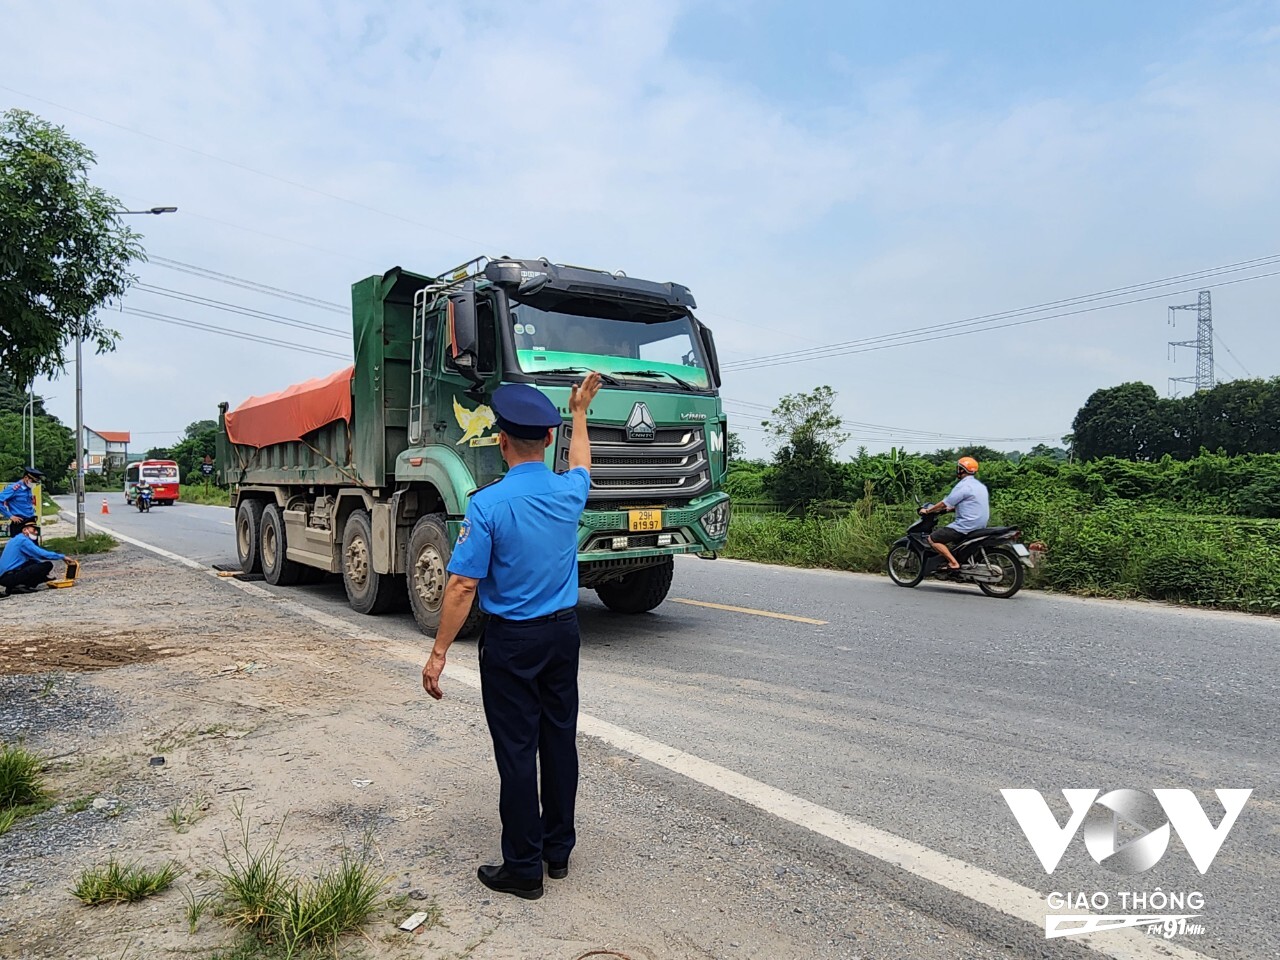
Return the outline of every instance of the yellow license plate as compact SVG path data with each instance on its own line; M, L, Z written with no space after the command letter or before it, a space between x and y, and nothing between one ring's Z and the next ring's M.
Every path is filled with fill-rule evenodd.
M634 532L660 531L663 526L662 513L661 509L647 509L643 510L629 510L629 531Z

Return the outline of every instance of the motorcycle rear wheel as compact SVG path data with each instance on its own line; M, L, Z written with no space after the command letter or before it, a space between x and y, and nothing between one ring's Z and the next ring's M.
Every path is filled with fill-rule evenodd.
M984 594L996 598L1008 599L1014 596L1023 586L1025 573L1021 560L1012 550L1005 548L996 548L987 550L987 557L989 562L1000 567L1003 574L1001 581L997 584L981 582L978 585Z
M920 583L924 575L924 560L918 552L905 545L899 545L890 550L886 564L886 571L891 580L897 585L903 587L914 587Z

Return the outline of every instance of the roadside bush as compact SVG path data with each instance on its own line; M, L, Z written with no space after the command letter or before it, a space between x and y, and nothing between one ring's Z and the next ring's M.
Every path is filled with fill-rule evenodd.
M185 484L180 485L179 501L196 504L230 506L230 495L228 490L213 484L209 485L207 493L205 485L201 483Z
M1225 555L1204 544L1183 543L1156 546L1143 553L1138 565L1138 582L1142 593L1151 598L1184 602L1219 603L1235 594L1238 582L1233 565Z

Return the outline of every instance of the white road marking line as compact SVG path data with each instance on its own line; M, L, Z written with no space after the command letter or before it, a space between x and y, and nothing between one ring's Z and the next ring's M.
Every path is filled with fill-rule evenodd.
M994 873L857 820L714 763L590 715L579 714L579 730L610 745L824 837L1019 920L1043 930L1047 908L1041 894ZM229 579L222 580L245 592L260 597L342 635L375 643L383 650L417 666L425 662L426 650L363 627L296 601L285 599L255 584ZM1130 930L1104 933L1101 938L1078 943L1113 960L1211 960L1204 955L1168 941ZM87 521L88 525L118 539L216 578L216 571L197 562ZM468 667L450 664L445 677L477 690L481 687L479 672Z

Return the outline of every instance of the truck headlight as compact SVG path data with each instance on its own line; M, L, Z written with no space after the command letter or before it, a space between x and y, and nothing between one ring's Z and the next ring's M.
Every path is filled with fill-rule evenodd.
M719 504L700 517L700 522L705 532L714 540L721 540L726 537L729 525L731 512L729 502L725 501Z

